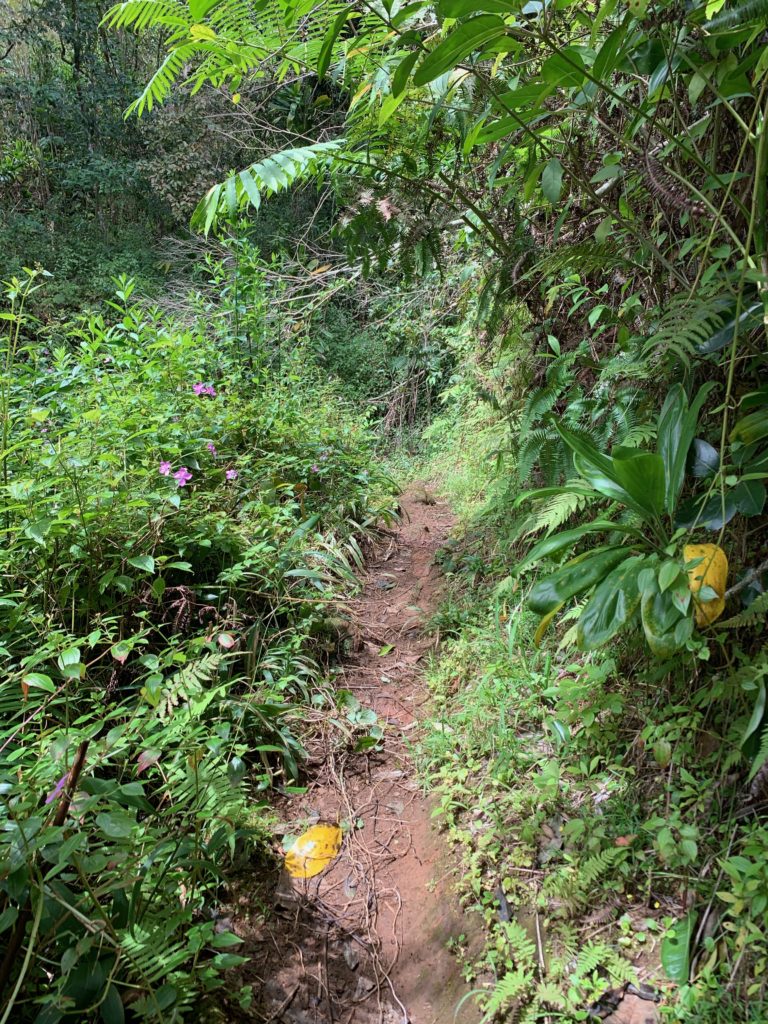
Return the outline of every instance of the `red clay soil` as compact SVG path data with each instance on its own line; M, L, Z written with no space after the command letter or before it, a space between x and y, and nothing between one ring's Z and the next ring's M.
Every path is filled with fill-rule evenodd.
M475 1024L481 1017L448 944L466 939L478 926L465 918L454 894L455 862L433 827L432 807L417 783L408 747L427 697L422 670L434 642L423 626L439 600L440 578L433 559L454 523L445 503L425 504L409 493L402 497L403 520L399 531L380 547L369 566L363 592L351 606L356 648L344 661L337 686L348 690L386 726L382 749L359 755L326 743L305 794L289 798L280 809L287 832L297 835L316 822L350 823L339 856L324 873L310 880L294 880L283 872L267 913L233 914L232 926L245 940L238 952L250 958L240 973L240 982L253 984L254 1000L246 1018L280 1024Z

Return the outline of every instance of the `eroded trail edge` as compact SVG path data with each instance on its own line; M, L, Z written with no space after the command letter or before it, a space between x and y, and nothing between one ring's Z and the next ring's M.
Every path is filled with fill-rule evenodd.
M381 749L360 755L326 745L304 795L291 798L280 810L289 830L297 833L317 821L353 823L339 856L324 874L309 880L292 880L284 873L263 924L244 930L257 1019L288 1024L435 1024L455 1020L460 1024L471 1024L479 1016L448 944L470 929L454 894L455 863L433 826L432 806L418 785L408 747L429 699L422 670L436 639L425 631L425 624L438 603L441 580L433 558L455 522L445 503L426 504L415 491L402 496L403 522L398 532L380 546L368 566L364 589L352 604L353 652L345 659L338 682L386 727Z

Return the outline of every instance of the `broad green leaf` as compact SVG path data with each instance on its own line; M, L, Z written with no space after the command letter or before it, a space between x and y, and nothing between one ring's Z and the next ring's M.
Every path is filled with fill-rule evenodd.
M515 566L515 572L519 573L525 568L574 545L578 540L592 533L610 531L625 533L636 532L624 525L605 520L596 520L579 527L558 533L546 538L535 545L523 559Z
M453 68L471 53L486 48L489 43L504 36L506 29L504 21L496 15L481 14L457 26L422 61L413 75L414 84L420 87L427 84Z
M597 587L578 620L577 631L578 646L583 650L593 650L603 645L624 627L636 613L640 603L640 593L638 587L638 575L647 564L646 557L630 556L618 565Z
M653 654L658 657L664 659L671 657L682 645L674 629L681 618L680 611L675 605L669 592L663 593L656 588L643 596L641 603L641 616L646 640Z
M741 312L737 319L734 312L728 321L708 339L696 346L696 352L701 355L711 354L719 351L732 344L736 331L742 338L761 324L763 317L763 304L758 302L751 304Z
M689 952L696 919L696 913L691 911L686 917L680 920L668 932L661 944L661 962L669 979L679 984L687 984L689 977Z
M155 569L155 561L153 557L148 555L141 555L132 557L127 560L128 564L143 571L150 573L154 573Z
M391 96L398 96L403 93L405 89L412 70L420 54L420 50L414 50L413 52L404 57L397 67L392 77L391 86Z
M108 988L105 996L100 1006L100 1013L103 1024L123 1024L125 1017L124 1006L119 994L118 990L114 984L110 984Z
M97 825L104 834L113 839L123 839L129 837L136 823L134 816L126 813L114 811L104 812L97 815L95 820Z
M611 32L601 47L595 59L592 74L595 79L602 81L606 75L610 75L616 68L618 55L627 32L628 20L626 19Z
M223 1L221 0L189 0L189 7L192 18L199 22L218 5Z
M581 85L585 78L585 66L582 58L578 51L573 48L567 48L560 53L555 53L546 60L542 66L541 73L544 80L560 88L571 88Z
M768 436L768 407L751 413L737 421L729 437L732 442L737 441L747 445L763 439Z
M406 93L402 91L399 95L391 94L384 99L379 112L378 121L379 126L383 126L394 113L406 97Z
M642 453L614 458L601 453L580 436L572 433L556 423L556 428L565 442L575 454L574 462L579 473L600 493L610 498L621 502L645 517L658 514L663 506L664 486L663 466L659 457L648 453Z
M330 25L323 40L318 59L317 68L317 75L319 79L323 79L329 67L332 56L334 45L343 27L352 14L352 9L349 7L344 7Z
M537 582L531 589L527 602L530 609L538 614L546 616L566 601L589 588L603 579L616 565L627 557L627 548L612 547L607 549L603 548L579 557L554 573Z
M558 202L562 190L563 168L559 159L552 157L545 165L542 172L541 182L543 194L554 205Z
M49 676L45 674L37 672L32 672L24 675L22 681L26 686L41 689L50 693L55 693L55 685Z
M664 505L669 515L674 512L683 483L688 452L695 436L700 410L707 396L714 385L710 383L702 387L689 407L687 396L681 384L674 385L667 395L658 419L657 442L657 451L663 462L664 482L665 490Z
M766 497L765 485L757 480L743 480L733 489L732 496L739 513L748 517L756 516L761 514L765 505Z
M682 568L678 562L674 561L666 561L661 565L658 576L658 581L659 589L663 592L669 589L679 576L682 570Z

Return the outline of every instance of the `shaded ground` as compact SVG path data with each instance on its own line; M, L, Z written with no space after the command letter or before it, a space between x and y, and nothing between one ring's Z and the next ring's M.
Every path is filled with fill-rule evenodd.
M437 605L440 580L432 559L454 523L448 508L441 502L428 506L409 493L402 497L403 525L369 564L364 590L353 606L354 652L346 659L337 685L348 690L386 726L382 749L363 755L324 746L306 793L286 800L280 811L289 833L298 834L317 821L339 822L348 827L341 853L325 873L304 882L282 875L266 914L232 920L233 928L246 940L238 952L251 958L240 977L255 988L251 1019L286 1024L355 1024L474 1024L480 1017L449 946L479 926L464 917L453 892L455 865L432 827L431 805L418 789L406 744L427 698L421 666L433 643L423 625Z

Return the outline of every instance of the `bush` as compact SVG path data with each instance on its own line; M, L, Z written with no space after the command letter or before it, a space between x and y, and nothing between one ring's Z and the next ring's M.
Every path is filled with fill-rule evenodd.
M104 1021L120 1020L124 1001L136 1019L176 1021L199 992L221 985L221 972L240 961L230 948L238 941L201 914L220 886L235 854L258 849L265 824L253 810L254 795L274 782L292 783L300 776L302 707L322 672L310 643L330 599L354 585L352 566L361 559L358 543L390 507L387 481L370 466L372 438L366 425L321 378L302 349L286 353L280 370L244 367L232 338L177 325L131 301L132 283L123 279L111 309L45 333L23 309L42 278L33 272L7 287L11 299L0 407L3 418L2 521L6 542L0 554L2 658L0 766L3 812L0 928L6 934L9 971L28 924L30 957L21 970L26 998L20 1018L50 1021L99 1012Z

